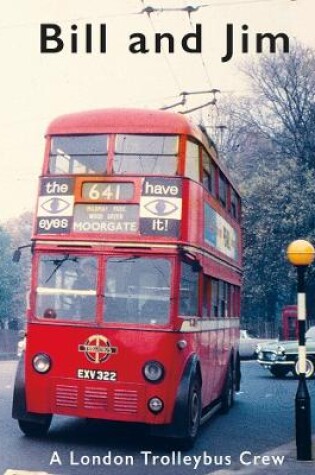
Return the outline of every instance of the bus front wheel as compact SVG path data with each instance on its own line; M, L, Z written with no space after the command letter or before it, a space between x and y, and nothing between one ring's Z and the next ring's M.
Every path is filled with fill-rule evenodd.
M193 447L197 436L200 424L201 412L201 385L199 380L196 376L192 381L190 385L189 394L187 405L187 423L186 438L178 439L178 443L179 447L183 450L187 450Z
M41 422L42 423L25 420L18 420L18 424L22 432L27 436L36 437L40 437L46 435L49 429L51 424L52 416L46 416L45 421Z

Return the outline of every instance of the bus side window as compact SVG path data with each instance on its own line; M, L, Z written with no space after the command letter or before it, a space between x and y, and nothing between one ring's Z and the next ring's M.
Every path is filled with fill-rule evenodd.
M186 152L185 169L185 176L194 180L198 182L200 181L200 166L199 145L196 143L189 140L187 140Z
M223 207L227 207L228 199L228 186L227 181L223 174L220 171L219 176L219 200L221 203Z
M236 193L232 188L231 191L231 199L230 212L233 218L234 218L239 221L239 199Z
M208 276L204 275L203 280L203 297L202 312L202 316L205 318L210 317L211 313L211 278Z
M211 317L218 317L219 315L219 302L218 285L219 281L216 279L211 279Z
M202 180L203 184L210 193L214 196L215 196L215 183L216 167L211 158L208 154L203 148L202 151Z
M181 267L180 294L179 315L184 316L198 316L198 291L199 273L193 270L192 266L186 262L182 262Z
M227 287L227 283L221 280L219 282L219 317L221 318L225 318L227 317L228 309Z
M238 318L240 317L240 287L236 286L233 286L233 317Z

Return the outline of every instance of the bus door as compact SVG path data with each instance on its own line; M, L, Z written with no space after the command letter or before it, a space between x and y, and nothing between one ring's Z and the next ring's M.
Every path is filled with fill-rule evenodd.
M211 320L212 324L211 326L209 350L213 359L212 372L212 394L214 398L219 397L226 374L227 362L227 354L225 348L225 337L226 339L224 324L224 317L226 313L226 302L224 294L224 282L217 279L211 278Z
M204 393L206 393L206 399L208 400L212 399L215 385L215 372L217 356L217 348L214 327L216 322L211 316L212 307L211 306L211 277L204 274L203 277L202 310L202 339L204 351L204 358L202 358L202 364L204 368Z
M192 263L181 261L180 280L179 305L179 316L187 321L186 327L188 332L187 337L189 341L191 352L197 354L201 365L202 379L202 395L203 401L209 400L209 377L211 373L210 366L212 363L212 359L209 353L209 332L206 326L207 322L206 319L200 316L199 305L200 270L195 269Z

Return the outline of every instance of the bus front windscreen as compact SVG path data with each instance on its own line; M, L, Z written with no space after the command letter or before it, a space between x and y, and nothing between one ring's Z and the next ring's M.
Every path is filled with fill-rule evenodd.
M171 271L171 263L169 259L134 256L109 257L85 256L70 253L40 254L38 262L38 273L37 284L35 289L36 299L35 313L37 318L59 321L90 322L97 320L107 323L134 323L164 325L168 323L170 315ZM105 276L100 280L99 270L105 266Z
M104 321L109 322L132 323L157 324L165 324L169 321L170 307L170 287L171 265L169 260L161 258L130 257L128 258L109 258L106 267Z

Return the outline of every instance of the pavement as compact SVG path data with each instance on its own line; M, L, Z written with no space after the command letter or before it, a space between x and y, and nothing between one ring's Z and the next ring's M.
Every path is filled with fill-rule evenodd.
M276 448L263 454L253 455L248 452L244 452L240 458L242 459L242 464L238 468L230 469L222 469L209 473L209 475L259 475L265 473L269 475L277 474L288 475L315 475L315 434L313 434L312 443L312 461L297 461L296 444L295 440L289 443Z

